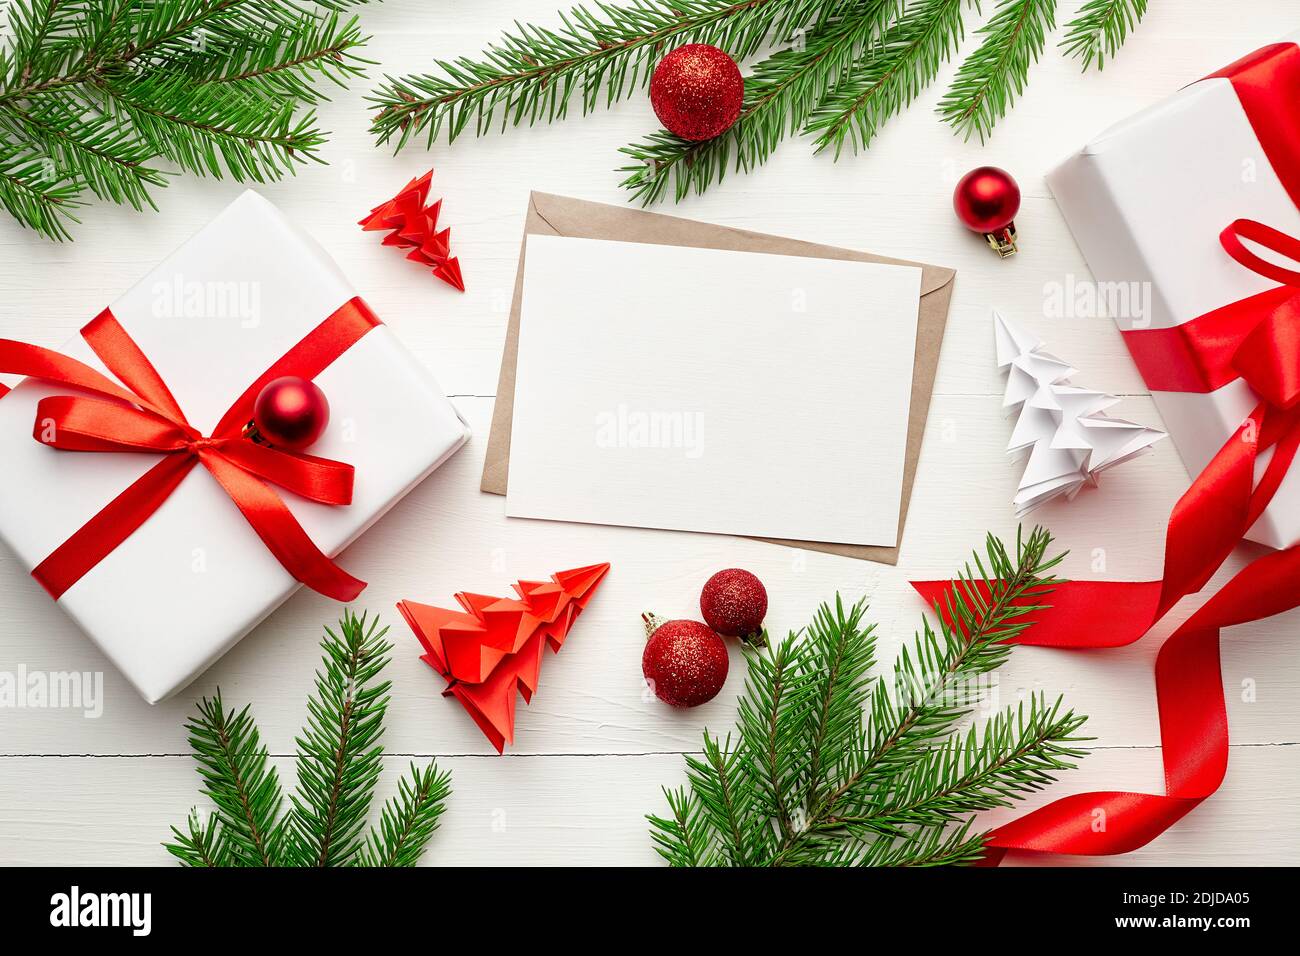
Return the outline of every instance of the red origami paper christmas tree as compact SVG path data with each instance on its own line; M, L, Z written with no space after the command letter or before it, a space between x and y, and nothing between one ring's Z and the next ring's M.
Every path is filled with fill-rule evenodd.
M438 220L442 203L441 199L426 207L433 169L412 180L392 199L374 208L368 216L358 222L366 230L392 230L383 240L383 244L410 250L406 258L432 267L435 276L462 292L465 288L458 260L450 252L450 228L438 229Z
M449 682L443 696L456 696L499 753L513 740L516 691L529 703L536 688L544 649L547 644L557 653L573 624L587 604L611 565L604 563L556 573L549 582L521 581L513 586L519 598L500 598L464 592L455 595L464 612L403 601L397 607L427 652L421 658Z

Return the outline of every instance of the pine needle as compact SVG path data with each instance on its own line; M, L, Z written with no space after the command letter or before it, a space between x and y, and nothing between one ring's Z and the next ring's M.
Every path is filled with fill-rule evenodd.
M1128 36L1146 13L1149 0L1086 0L1075 19L1066 24L1066 36L1059 44L1065 55L1082 59L1082 70L1086 71L1095 62L1098 70L1103 69L1106 57L1113 57Z
M976 50L965 59L938 109L944 120L967 139L976 134L982 143L1026 87L1030 67L1043 51L1047 32L1055 27L1056 0L1001 0L989 22L977 32L984 38Z
M865 49L844 80L833 88L810 116L804 132L815 136L815 147L818 152L832 147L835 158L839 157L847 140L853 152L868 146L886 121L904 109L933 79L941 66L955 51L963 36L962 0L919 0L909 5L905 14L890 26L879 46Z

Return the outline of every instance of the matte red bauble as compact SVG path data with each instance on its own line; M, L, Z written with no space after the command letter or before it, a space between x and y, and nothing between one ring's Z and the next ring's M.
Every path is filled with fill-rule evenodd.
M723 686L728 673L729 661L726 645L721 637L701 622L685 620L662 621L651 614L643 615L649 637L643 655L643 675L659 698L672 706L693 707L711 700Z
M689 44L673 50L660 61L652 76L650 88L651 104L657 116L668 130L687 141L709 140L727 130L736 120L741 110L744 91L744 80L734 60L719 48L705 44Z
M291 451L301 451L314 443L326 428L329 418L329 404L322 390L310 380L293 376L286 376L269 382L259 394L254 404L253 421L258 436L271 446Z
M700 605L703 618L710 628L723 635L741 638L754 643L761 643L761 634L768 605L767 591L761 581L751 572L737 568L718 571L706 583L701 591Z
M1021 195L1018 185L1009 173L996 167L984 166L970 171L958 182L954 194L954 209L961 222L969 229L983 234L993 249L1003 258L1013 255L1017 250L1014 218L1020 209Z

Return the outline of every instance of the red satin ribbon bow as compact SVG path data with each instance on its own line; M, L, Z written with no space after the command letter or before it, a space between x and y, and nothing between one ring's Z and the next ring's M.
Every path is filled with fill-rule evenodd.
M1260 404L1194 481L1173 510L1167 530L1163 580L1151 582L1071 582L1057 587L1039 621L1018 643L1065 648L1117 647L1137 641L1182 598L1203 588L1274 497L1300 446L1300 272L1281 267L1249 250L1243 239L1300 260L1300 241L1257 222L1238 219L1218 237L1225 251L1241 264L1284 285L1169 329L1125 332L1125 339L1147 383L1154 390L1210 392L1241 376L1261 398ZM1166 639L1157 657L1155 672L1166 794L1098 791L1061 798L990 833L986 861L996 865L1009 849L1099 856L1127 852L1147 844L1215 791L1226 773L1229 740L1219 659L1220 629L1274 615L1300 605L1300 545L1259 557L1236 575ZM1291 100L1300 88L1300 50L1292 43L1262 49L1215 76L1229 77L1278 175L1300 206L1300 123ZM916 589L934 604L950 582L914 582ZM1260 452L1273 451L1258 484L1254 472Z
M46 397L38 403L33 437L49 447L76 452L139 452L163 456L159 462L116 497L31 572L56 600L140 527L163 504L194 466L201 464L223 488L270 551L296 580L336 600L351 601L366 585L345 572L315 546L272 485L320 503L345 506L352 501L353 469L349 464L257 445L243 434L258 394L271 380L288 374L312 379L380 322L358 297L338 309L250 385L207 437L191 426L161 376L108 309L82 329L83 338L121 385L81 362L50 350L10 340L0 340L0 370L91 393Z

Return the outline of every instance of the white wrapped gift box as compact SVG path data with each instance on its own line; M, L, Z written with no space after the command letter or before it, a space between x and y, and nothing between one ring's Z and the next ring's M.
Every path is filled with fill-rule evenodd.
M357 292L329 256L264 198L249 190L115 302L109 308L159 372L191 423L206 435L251 382ZM207 470L198 466L144 524L60 597L58 602L151 704L181 690L301 586L277 561ZM330 426L309 453L355 466L354 498L350 506L321 505L276 489L305 530L325 554L337 554L468 440L468 428L431 375L383 324L365 335L315 379L331 403ZM153 454L79 453L48 448L32 438L38 400L72 390L26 380L0 400L0 537L31 570L160 459ZM79 336L59 351L103 371L104 366Z
M1166 100L1108 129L1047 175L1047 182L1097 282L1124 285L1149 307L1113 316L1121 329L1174 327L1224 306L1275 287L1276 283L1241 266L1225 253L1218 234L1237 218L1255 219L1291 235L1300 235L1300 213L1265 155L1230 79L1217 77L1196 82ZM1197 475L1260 401L1240 378L1210 393L1153 391L1153 397L1189 473ZM1300 542L1300 469L1293 468L1247 538L1280 549ZM1262 472L1272 451L1261 454L1258 468Z

